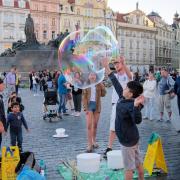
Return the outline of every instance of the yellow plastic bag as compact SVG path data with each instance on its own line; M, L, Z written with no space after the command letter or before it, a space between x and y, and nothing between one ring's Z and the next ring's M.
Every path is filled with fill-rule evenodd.
M16 146L13 146L9 147L3 147L2 150L2 168L1 166L2 172L2 180L16 180L16 176L15 169L20 159L19 152L19 148Z

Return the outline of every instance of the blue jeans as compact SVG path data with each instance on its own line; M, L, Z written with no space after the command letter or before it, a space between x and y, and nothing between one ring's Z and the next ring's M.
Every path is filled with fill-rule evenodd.
M61 111L64 113L66 113L66 106L65 108L66 104L66 94L59 94L59 102L60 100L59 105L58 113L61 113Z
M16 142L18 146L20 151L22 151L22 144L23 140L22 133L22 128L17 128L19 129L12 129L14 130L10 129L10 131L11 145L14 146L16 146Z

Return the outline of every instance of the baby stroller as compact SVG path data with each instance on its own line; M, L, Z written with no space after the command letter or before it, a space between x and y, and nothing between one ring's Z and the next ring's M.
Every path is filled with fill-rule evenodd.
M57 105L58 103L57 94L56 90L52 89L47 89L44 93L44 113L43 118L44 120L49 119L49 123L50 121L51 123L53 118L57 118Z

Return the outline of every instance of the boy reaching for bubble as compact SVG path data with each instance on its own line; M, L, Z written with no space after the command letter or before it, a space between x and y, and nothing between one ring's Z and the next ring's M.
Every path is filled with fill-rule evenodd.
M122 154L123 158L125 173L125 180L132 180L133 178L133 172L136 168L137 169L139 177L140 180L144 180L144 172L139 147L139 133L136 124L140 124L142 120L141 110L144 102L144 98L141 94L143 93L143 88L141 84L139 82L131 81L127 83L127 87L123 90L122 86L121 85L118 81L116 77L109 67L108 59L104 59L102 63L117 93L119 97L116 108L115 131L121 145ZM122 63L125 63L123 58L121 59Z

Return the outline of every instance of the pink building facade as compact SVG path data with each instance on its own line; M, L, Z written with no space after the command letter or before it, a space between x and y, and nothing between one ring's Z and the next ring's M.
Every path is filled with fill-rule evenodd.
M56 37L58 33L59 35L60 22L59 11L59 7L60 1L58 0L31 0L30 3L30 9L31 15L34 21L35 26L35 30L36 36L39 42L44 43L48 43L49 40L57 38Z

